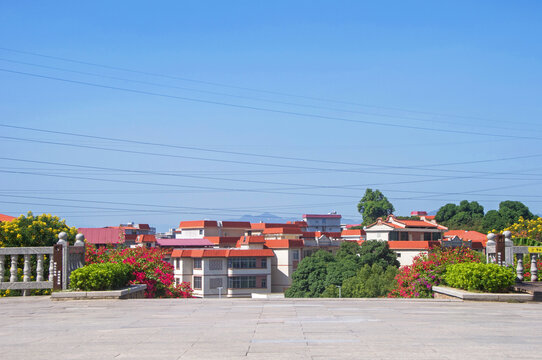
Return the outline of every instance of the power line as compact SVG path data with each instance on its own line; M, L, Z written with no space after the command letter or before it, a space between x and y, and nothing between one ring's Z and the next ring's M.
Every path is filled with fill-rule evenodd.
M464 165L505 161L541 157L542 154L535 154L505 157L494 159L477 160L413 166L376 165L374 164L312 159L249 153L210 149L157 143L127 139L96 136L85 134L17 126L5 124L0 124L0 127L55 134L119 142L169 148L202 151L223 154L227 154L288 160L302 161L346 165L362 166L382 168L436 171L465 172L469 173L496 174L492 172L485 172L469 170L445 169L436 170L430 168L433 167ZM243 164L248 165L266 166L310 170L332 171L359 172L346 169L334 169L315 167L307 167L279 164L259 163L236 160L197 157L184 155L156 153L151 152L109 148L78 144L62 143L57 142L16 137L0 136L0 138L23 141L37 142L55 145L86 148L100 150L121 152L166 157L208 161L212 161ZM527 173L526 176L532 176Z
M472 120L477 120L495 122L495 120L481 117L423 111L395 107L371 105L348 101L308 96L298 94L239 86L217 82L207 81L196 79L152 72L137 70L118 66L114 66L56 56L49 55L33 52L25 51L3 47L0 47L0 50L50 59L102 68L107 69L137 74L183 81L207 85L269 94L309 100L315 101L358 106L370 108L404 112L443 117L449 117L462 118Z
M241 109L260 111L307 118L313 118L339 121L343 122L405 129L445 133L482 136L487 137L511 138L529 140L541 140L542 137L513 135L509 134L494 134L486 132L479 132L447 129L443 129L409 125L377 122L377 121L353 119L306 113L245 105L187 97L121 87L68 79L32 73L18 71L2 68L0 68L3 72L45 79L58 81L75 84L108 89L153 96L207 104L223 106Z
M231 94L220 92L190 88L173 85L124 78L122 77L112 76L83 71L74 70L51 66L8 59L0 58L1 61L60 71L96 77L113 80L117 80L121 81L166 88L195 92L206 94L222 96L248 100L252 100L269 103L293 106L323 110L344 112L363 115L397 119L409 120L426 122L429 121L433 122L457 125L457 123L452 121L444 121L440 119L428 119L395 115L385 114L370 112L328 107L315 105L302 104L293 102L273 100L240 95ZM503 127L498 127L492 124L492 129L511 130L518 130L517 128ZM467 124L472 127L473 123Z

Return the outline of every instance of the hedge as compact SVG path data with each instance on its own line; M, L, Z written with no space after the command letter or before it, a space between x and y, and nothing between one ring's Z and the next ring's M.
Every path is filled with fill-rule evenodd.
M471 291L476 290L486 292L502 292L508 290L514 283L516 275L512 268L501 266L494 264L472 263L461 263L448 266L444 279L447 284L453 287Z
M132 268L130 265L121 263L99 263L95 264L90 264L75 270L71 273L70 280L70 288L86 291L94 291L118 289L127 286L131 278Z

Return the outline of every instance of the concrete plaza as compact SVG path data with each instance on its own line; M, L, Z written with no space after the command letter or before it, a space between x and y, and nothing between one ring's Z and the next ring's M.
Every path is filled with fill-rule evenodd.
M86 300L53 302L48 297L0 298L0 348L3 359L304 359L542 359L542 303L506 303L418 300L362 299L309 300L194 299Z

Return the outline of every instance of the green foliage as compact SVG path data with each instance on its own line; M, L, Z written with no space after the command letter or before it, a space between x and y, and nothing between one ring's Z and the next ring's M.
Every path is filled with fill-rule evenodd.
M450 265L447 269L444 279L447 284L453 287L472 291L477 290L485 292L503 292L510 288L514 283L516 274L511 267L505 267L494 264L472 263L459 263L461 264Z
M497 231L499 232L517 222L521 218L525 220L530 220L537 217L530 212L529 208L519 201L504 201L499 204L499 210L492 210L487 212L482 223L482 229L484 232Z
M342 296L354 298L361 297L381 297L385 296L395 287L396 283L395 277L398 271L397 267L393 266L382 267L380 264L375 263L373 266L366 265L357 272L356 276L347 279L343 282L342 289Z
M133 269L131 265L120 263L98 263L87 265L73 271L70 277L70 288L86 291L94 291L118 289L127 286L130 280L131 274Z
M369 265L378 264L383 267L392 266L399 267L400 263L397 259L397 254L390 249L388 243L384 241L370 240L372 241L365 241L360 248L359 253L360 261L361 265Z
M334 296L336 286L342 286L345 280L350 278L354 278L361 268L366 265L370 267L376 264L384 269L389 266L398 267L399 263L394 252L390 250L387 242L375 241L365 241L361 246L354 242L343 242L340 247L335 256L322 250L309 257L302 259L292 277L292 285L285 293L285 297L318 297L325 293L328 296Z
M378 190L374 191L368 187L363 197L359 202L357 206L359 214L361 213L363 220L362 225L365 226L370 224L376 221L380 217L386 217L394 212L394 207L382 193Z
M328 264L335 261L334 256L330 253L323 250L320 250L311 256L302 259L292 277L292 286L285 292L285 296L294 298L305 297L317 297L325 290Z
M68 235L68 242L73 243L78 230L74 227L70 227L65 224L65 220L60 220L57 216L53 216L49 214L45 214L34 216L30 211L26 216L22 215L12 221L4 222L0 222L0 247L27 247L50 246L54 245L58 240L58 234L65 231Z
M480 231L481 230L483 218L484 218L484 208L476 201L471 202L464 200L457 205L450 203L443 206L439 209L434 219L439 223L451 229L472 230Z
M533 239L527 238L516 238L512 237L512 240L515 246L542 246L542 242Z

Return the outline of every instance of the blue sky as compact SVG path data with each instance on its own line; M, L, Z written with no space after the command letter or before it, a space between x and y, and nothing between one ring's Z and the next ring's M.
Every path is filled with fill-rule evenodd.
M335 211L355 220L357 203L366 187L381 189L402 216L413 210L434 210L447 203L465 199L479 201L487 212L504 200L522 200L534 213L542 213L541 193L542 81L540 40L542 5L536 1L509 2L503 1L406 1L190 2L58 2L43 4L21 1L0 4L0 213L15 215L28 211L56 213L75 226L106 226L128 221L147 222L164 229L190 219L233 219L241 215L268 212L295 219L302 214Z

